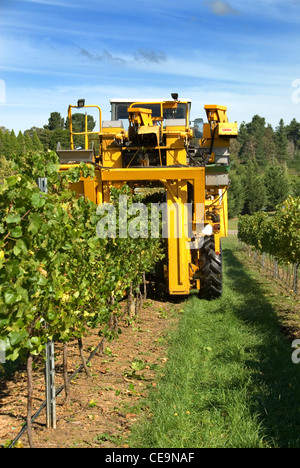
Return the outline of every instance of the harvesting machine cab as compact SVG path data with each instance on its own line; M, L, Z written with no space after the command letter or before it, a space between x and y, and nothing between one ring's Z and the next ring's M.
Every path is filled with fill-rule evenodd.
M221 237L226 236L228 228L227 199L230 139L237 137L238 131L237 123L229 123L227 116L227 108L219 105L205 105L207 122L203 123L203 119L195 119L193 128L190 124L191 100L179 100L177 94L172 94L172 100L156 101L111 100L111 120L102 121L101 107L95 106L86 106L84 100L79 100L77 106L69 106L68 114L71 139L71 150L64 150L58 148L57 152L60 159L62 171L82 161L95 166L95 180L82 178L78 183L72 185L72 189L98 204L110 201L110 191L112 187L121 187L126 184L133 189L140 188L158 187L164 194L164 200L167 206L167 218L168 234L165 240L166 249L165 264L162 270L167 291L173 295L188 295L192 289L198 289L201 297L210 298L219 297L222 293L222 268ZM99 130L93 131L88 129L88 119L86 114L84 131L74 133L72 123L72 109L95 108L99 114ZM84 139L84 149L75 149L74 141L79 138Z

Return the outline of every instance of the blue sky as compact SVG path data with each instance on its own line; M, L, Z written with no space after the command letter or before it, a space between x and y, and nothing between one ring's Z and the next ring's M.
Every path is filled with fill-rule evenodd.
M69 103L76 104L78 98L85 98L87 104L98 104L103 110L103 119L110 119L110 98L145 99L169 99L171 92L178 92L180 97L192 99L192 118L204 116L204 104L227 105L230 121L250 121L255 114L259 114L275 127L282 117L287 124L295 117L300 122L300 0L187 0L183 2L167 0L131 0L127 2L114 0L0 0L0 125L17 131L47 124L50 112L59 111L65 118Z

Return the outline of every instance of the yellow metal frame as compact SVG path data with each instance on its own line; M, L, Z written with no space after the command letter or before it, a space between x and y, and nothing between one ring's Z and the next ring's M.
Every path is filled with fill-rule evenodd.
M140 182L160 182L166 189L167 194L169 234L167 241L168 249L168 264L167 269L169 294L184 295L189 294L191 286L191 274L190 265L192 261L191 251L188 247L188 242L192 240L186 237L185 217L182 215L184 206L188 201L187 183L191 183L194 188L194 204L205 204L205 193L203 189L205 185L205 168L198 167L196 168L187 167L181 168L174 168L158 167L156 168L130 168L126 169L122 168L106 169L100 168L95 171L95 176L94 180L82 178L80 182L76 184L72 184L71 188L85 196L99 205L104 202L109 202L110 198L110 190L112 186L120 187L133 181L136 185ZM196 209L193 214L193 220L192 229L196 230L196 223L200 223L196 218ZM67 170L70 165L62 165L60 170ZM176 205L176 209L172 208Z
M72 132L72 109L79 106L69 106L68 114L70 124L71 148L74 149L74 135L85 135L85 149L89 149L89 137L97 134L100 144L100 162L96 167L94 179L81 179L78 183L70 185L72 189L99 205L110 200L111 187L121 187L126 184L132 186L148 186L153 183L165 188L168 206L168 219L169 235L167 241L167 261L166 272L169 293L176 295L187 295L192 287L202 287L197 272L201 267L200 250L190 249L185 226L186 218L181 213L189 199L188 188L190 183L193 189L192 231L198 235L197 230L200 224L210 224L214 230L215 248L216 252L220 252L220 238L227 235L228 228L227 207L227 186L208 187L213 199L206 199L206 168L198 166L186 166L187 158L185 146L194 135L189 126L189 101L150 101L132 103L128 109L129 121L137 126L141 134L154 133L158 137L159 131L155 132L157 126L165 137L165 146L160 145L158 140L156 146L145 148L149 151L158 150L160 165L155 167L132 167L132 161L142 148L134 145L124 146L129 134L112 121L110 127L102 127L102 112L99 106L82 106L88 108L93 107L99 109L100 132L88 132L87 114L85 120L85 132ZM229 146L229 138L237 133L237 124L229 124L225 106L207 105L205 108L209 124L204 124L204 134L199 146L209 149L212 139L216 137L216 146ZM164 109L175 109L179 103L186 104L185 125L164 125ZM152 110L146 107L154 104L160 104L160 117L152 117ZM132 156L126 167L123 167L122 152L129 149ZM220 223L213 223L209 217L210 209L219 213ZM198 205L203 206L203 219L197 219L198 213L196 209ZM166 167L162 163L161 150L166 152ZM70 164L61 164L61 171L69 170Z
M89 146L89 135L97 135L99 138L102 134L102 111L100 107L96 105L85 105L82 107L74 106L69 104L68 113L69 125L70 135L71 149L74 150L74 135L84 135L85 137L85 149L90 149ZM99 112L99 123L100 127L98 132L90 131L88 131L88 122L87 113L85 116L85 131L83 132L73 132L72 115L72 109L75 109L74 108L78 109L83 108L97 108Z

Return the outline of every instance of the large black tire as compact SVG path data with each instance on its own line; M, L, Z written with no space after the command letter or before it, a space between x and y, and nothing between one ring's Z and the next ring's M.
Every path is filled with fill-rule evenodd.
M222 252L218 255L216 254L215 249L214 236L205 236L203 245L201 249L200 264L201 262L200 271L200 286L199 297L204 299L211 300L219 298L222 296L223 288L222 265Z

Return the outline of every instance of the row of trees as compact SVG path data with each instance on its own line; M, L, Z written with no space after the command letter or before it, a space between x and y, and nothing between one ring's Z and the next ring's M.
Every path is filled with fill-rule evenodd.
M251 161L245 166L241 166L236 169L231 170L230 175L229 200L229 217L235 217L241 214L252 214L263 209L270 211L275 210L276 206L284 200L291 194L298 195L299 191L299 187L291 182L288 170L283 166L278 164L274 165L269 164L262 170L255 161Z
M70 146L70 142L69 121L67 117L66 121L57 111L50 114L48 122L43 128L33 127L27 130L23 133L20 131L17 136L13 130L10 131L4 127L0 127L0 155L4 156L8 159L15 154L19 155L24 154L29 151L39 151L56 150L57 144L59 141L63 149L68 149ZM73 115L72 122L74 132L83 132L85 128L85 115L81 113ZM93 117L89 115L88 118L88 130L90 131L94 130L96 123ZM78 136L76 139L75 144L82 145L84 141L83 137Z
M290 195L296 196L300 195L300 180L299 176L300 164L300 123L293 119L289 125L285 125L282 119L274 130L270 124L266 124L265 118L255 115L250 123L243 122L240 126L238 138L231 145L231 167L230 174L231 184L229 190L229 215L233 217L243 214L252 214L262 209L273 210Z
M243 162L255 159L260 166L264 167L270 163L274 164L285 162L291 167L297 166L300 169L300 157L299 153L300 141L300 124L295 118L286 126L282 118L275 129L269 124L267 124L265 118L255 115L249 123L242 122L239 129L237 152L238 159Z
M9 131L2 126L0 129L0 155L5 157L5 158L9 159L15 154L24 154L29 151L43 151L43 145L38 136L36 132L28 133L25 132L24 134L20 131L17 136L14 131L15 130Z

